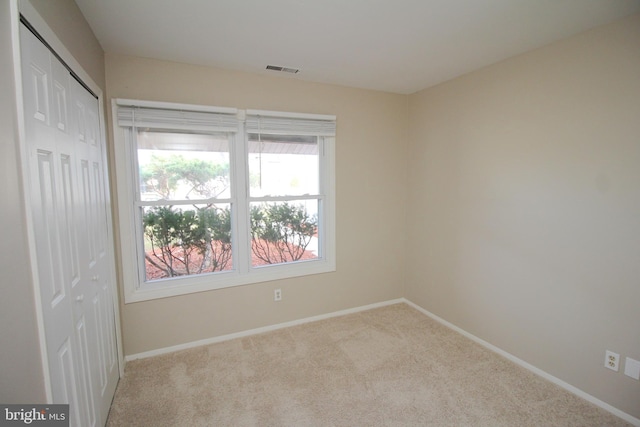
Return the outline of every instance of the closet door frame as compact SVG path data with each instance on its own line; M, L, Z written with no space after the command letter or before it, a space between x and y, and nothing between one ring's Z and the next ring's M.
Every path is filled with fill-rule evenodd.
M46 342L38 273L38 266L34 262L36 258L36 237L34 233L28 180L29 160L27 150L22 83L22 69L19 30L21 14L30 24L47 42L56 53L98 98L100 130L99 135L103 147L102 154L104 181L112 189L110 177L108 173L109 167L106 132L106 117L104 107L104 95L100 88L79 64L38 13L27 0L10 0L11 18L12 49L14 68L14 83L16 90L16 108L18 120L18 152L22 179L20 184L27 227L27 236L31 282L33 290L42 368L44 376L46 403L52 403L53 396ZM124 373L124 361L118 296L117 275L115 269L114 235L113 230L111 196L110 191L106 191L107 238L109 243L107 246L109 270L114 284L112 291L118 363L121 378Z

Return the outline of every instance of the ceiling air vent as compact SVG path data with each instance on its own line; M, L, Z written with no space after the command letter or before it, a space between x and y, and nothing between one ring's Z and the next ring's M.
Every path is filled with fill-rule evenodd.
M267 65L266 68L268 70L277 71L295 74L299 72L299 69L284 67L279 66Z

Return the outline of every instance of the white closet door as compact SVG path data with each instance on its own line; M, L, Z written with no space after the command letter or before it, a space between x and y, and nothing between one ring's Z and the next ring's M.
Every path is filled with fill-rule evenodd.
M74 316L77 331L84 320L91 329L87 331L87 347L88 363L93 381L91 394L96 402L97 410L103 413L99 416L106 419L119 376L115 338L115 315L113 305L113 292L115 285L110 273L108 250L109 239L106 232L108 228L106 211L107 207L105 166L103 160L103 148L100 133L99 108L96 99L73 78L71 79L75 125L72 132L76 157L79 166L77 179L80 211L77 227L81 235L78 244L80 251L80 269L82 280L77 288L71 291L76 301L82 300L82 304L76 304Z
M107 247L109 243L106 220L106 176L100 129L98 100L80 85L57 58L25 27L21 25L21 40L26 138L29 168L26 174L36 242L37 266L54 403L70 403L71 425L86 426L104 425L119 376L115 338L115 320L112 294L114 287Z

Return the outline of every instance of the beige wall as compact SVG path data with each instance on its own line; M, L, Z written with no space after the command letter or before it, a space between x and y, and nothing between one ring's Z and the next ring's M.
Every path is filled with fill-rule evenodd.
M18 16L13 16L9 1L0 1L0 99L0 180L3 184L0 188L0 233L3 243L0 247L0 269L2 276L0 287L2 294L0 301L0 402L7 403L40 402L45 401L44 380L41 362L32 284L29 270L25 223L22 196L20 190L20 175L18 167L18 135L16 101L13 70L14 64L12 49L12 20Z
M106 59L107 97L111 98L129 98L247 108L337 115L336 171L337 189L337 272L225 289L130 304L122 306L124 349L127 355L354 307L401 297L405 266L404 253L406 190L406 167L407 96L303 82L289 78L268 77L175 63L107 54ZM273 302L273 288L283 288L283 301Z
M603 368L605 350L609 349L640 361L640 14L506 61L410 96L409 232L407 298L460 327L604 401L640 418L640 382Z

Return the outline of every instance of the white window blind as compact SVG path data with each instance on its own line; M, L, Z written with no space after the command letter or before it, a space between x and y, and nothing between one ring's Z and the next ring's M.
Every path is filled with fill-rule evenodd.
M246 130L250 133L292 135L336 136L336 121L334 116L325 116L289 117L272 115L268 112L260 113L262 112L248 111L246 118Z
M239 122L235 111L196 111L179 108L179 104L175 104L175 108L167 103L167 108L153 108L136 105L118 105L117 114L117 121L119 126L128 127L199 131L208 132L238 132L239 128Z

